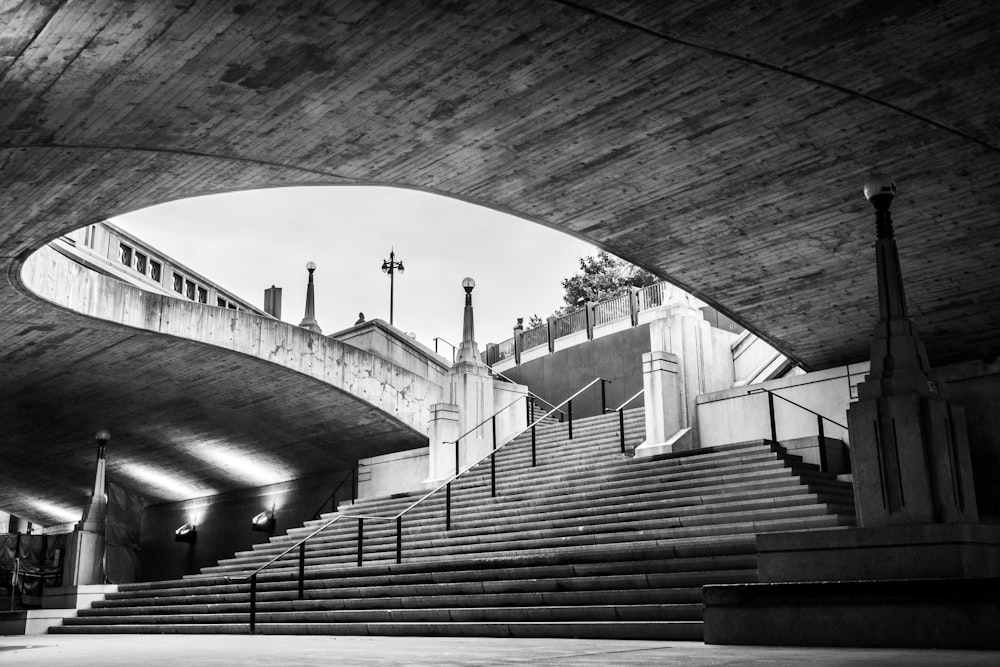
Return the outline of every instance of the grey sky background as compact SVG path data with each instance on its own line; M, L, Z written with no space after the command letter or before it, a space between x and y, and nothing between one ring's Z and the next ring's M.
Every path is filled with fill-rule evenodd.
M474 292L476 339L481 349L510 337L517 317L546 316L563 303L560 281L576 272L579 258L597 252L593 246L541 225L483 207L419 191L382 187L333 186L269 189L206 196L167 203L111 219L121 227L261 308L265 289L273 284L283 288L282 320L298 325L304 313L308 261L316 262L316 318L326 334L352 326L361 311L369 319L389 319L389 277L379 269L393 247L406 270L395 278L395 325L432 349L436 336L458 345L461 339L463 295L461 280L468 275L477 280Z

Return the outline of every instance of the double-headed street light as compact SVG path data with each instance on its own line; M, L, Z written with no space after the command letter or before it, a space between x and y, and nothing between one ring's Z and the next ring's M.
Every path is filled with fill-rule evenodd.
M402 260L395 261L394 249L391 249L389 260L383 260L381 268L383 272L388 274L390 278L390 325L393 325L394 276L395 272L403 273L404 269Z

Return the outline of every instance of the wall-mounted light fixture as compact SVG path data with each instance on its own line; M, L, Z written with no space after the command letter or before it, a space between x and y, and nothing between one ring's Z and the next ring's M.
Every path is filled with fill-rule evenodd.
M196 541L197 533L197 529L195 525L191 523L186 523L175 530L175 541L178 542L194 543Z
M262 511L253 517L251 524L252 531L264 532L269 533L273 533L275 528L275 517L274 508L272 507L271 509Z

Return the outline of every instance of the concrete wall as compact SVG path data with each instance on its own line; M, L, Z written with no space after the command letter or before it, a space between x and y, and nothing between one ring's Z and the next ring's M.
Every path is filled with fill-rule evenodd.
M329 335L329 337L378 355L406 369L439 385L444 386L447 372L451 365L448 361L417 341L379 319L375 319Z
M546 348L543 356L525 361L503 372L514 381L527 386L536 394L553 404L559 404L597 376L613 381L606 388L606 407L615 408L642 388L642 353L650 351L649 325L645 324L614 333L548 354ZM592 416L600 413L600 389L595 386L573 402L574 417ZM642 397L639 397L629 407L642 407Z
M847 422L846 412L851 400L852 390L868 371L866 363L840 367L813 373L768 381L763 383L704 394L697 398L697 415L700 428L700 446L707 447L757 439L770 438L770 419L766 392L750 393L756 389L765 388L846 426ZM778 441L817 436L817 416L776 398L775 402ZM825 437L848 441L847 430L833 425L828 421L824 423Z
M352 471L336 471L325 475L204 498L152 506L145 509L140 536L140 580L145 581L171 579L198 572L200 568L216 564L221 559L230 557L237 551L251 549L253 544L268 541L269 534L251 531L249 520L258 513L275 505L276 535L284 534L288 529L301 525L322 507L324 512L331 509L329 497L337 486ZM174 542L174 530L188 521L197 524L197 540L193 543ZM337 499L349 499L352 491L349 479L337 494Z
M384 497L396 493L410 492L424 489L429 470L429 446L375 457L371 457L359 460L358 489L358 499Z
M286 323L248 313L152 294L91 271L45 246L25 261L22 276L26 286L43 298L86 315L146 330L215 345L272 362L320 380L368 401L421 433L427 434L430 406L443 400L440 385L381 356Z

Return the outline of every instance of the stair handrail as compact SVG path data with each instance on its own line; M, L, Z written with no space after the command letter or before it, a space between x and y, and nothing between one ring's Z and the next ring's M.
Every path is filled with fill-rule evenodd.
M527 394L538 401L551 408L555 408L555 406L529 389ZM501 372L489 367L491 373L512 384L520 384ZM564 413L563 411L559 410L559 421L562 422Z
M326 505L327 501L335 501L336 495L347 481L349 479L356 478L357 474L357 464L355 464L351 471L343 478L334 490L323 502L320 506L313 514L310 520L315 520L321 516L323 508ZM354 493L353 483L352 485L352 497ZM335 511L335 506L331 511ZM353 496L352 501L354 500Z
M644 394L645 388L642 388L631 397L629 398L616 408L612 410L607 410L607 412L617 412L619 420L619 430L620 450L622 454L626 454L625 439L624 414L624 408L640 396Z
M495 418L503 412L521 402L522 398L519 398L505 406L470 429L461 435L454 441L443 441L442 444L453 444L457 446L458 442L463 438L473 433L487 424L491 422L495 422ZM457 473L457 466L456 468L456 475Z
M834 420L773 391L766 388L761 387L748 390L747 395L764 392L768 395L768 403L771 437L771 441L778 445L777 428L774 405L774 397L779 398L790 404L816 416L817 420L819 457L819 465L820 471L826 471L828 467L828 461L823 422L825 420L847 431L848 427Z
M612 381L597 377L543 416L533 422L487 454L447 479L393 516L340 513L275 556L266 563L239 580L250 581L250 600L249 629L251 634L255 634L256 616L256 598L257 578L260 573L297 548L299 553L298 600L304 599L305 546L307 542L342 519L358 519L357 556L357 563L360 568L363 562L363 533L365 520L396 521L396 562L401 564L402 542L402 517L442 489L446 489L446 530L450 530L451 516L451 484L462 476L487 459L491 458L491 473L492 495L496 495L495 478L495 456L498 451L512 442L530 429L532 433L532 466L535 467L535 427L561 406L571 404L572 400L597 383L602 383L602 396L605 383ZM506 410L510 405L501 409ZM570 417L573 411L569 410Z

